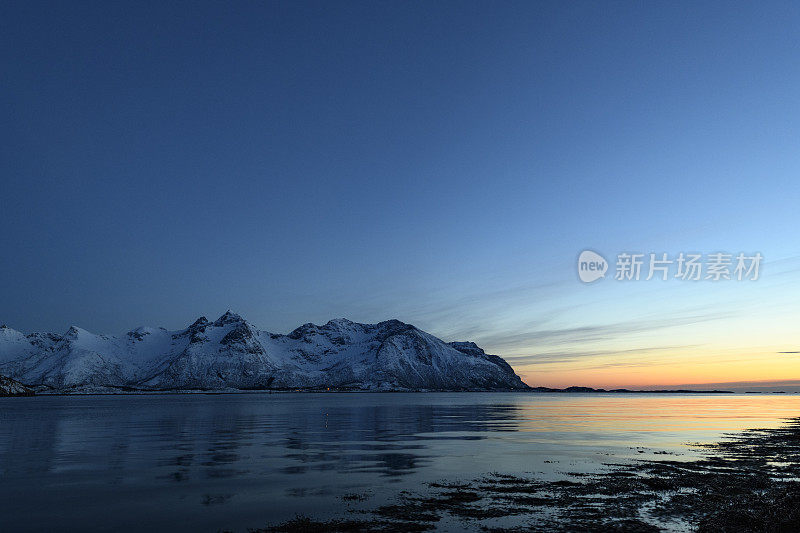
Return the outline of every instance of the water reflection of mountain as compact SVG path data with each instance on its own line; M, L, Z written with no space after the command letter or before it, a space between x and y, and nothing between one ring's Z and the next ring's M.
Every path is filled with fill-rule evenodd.
M287 451L285 457L296 461L285 469L288 474L315 470L325 470L373 472L394 476L410 473L426 464L426 441L441 440L477 440L485 438L485 433L491 431L514 431L519 427L518 408L512 405L374 405L326 408L325 413L306 412L295 415L287 428L288 434L284 444ZM320 416L324 416L324 426L319 425Z
M425 466L428 441L484 439L487 432L512 431L519 427L519 409L512 405L416 404L404 405L389 395L378 395L378 401L365 395L362 403L321 395L244 395L225 397L183 396L64 398L35 398L36 404L18 412L4 410L0 441L0 469L7 476L60 476L63 472L102 471L106 477L119 482L145 474L170 483L249 476L298 474L327 471L375 473L390 476L402 476Z
M0 500L15 511L3 526L10 531L52 530L65 522L83 531L125 531L119 517L136 517L136 532L146 519L154 530L190 531L209 530L208 519L215 520L213 530L256 524L261 520L282 517L284 512L308 512L336 501L338 495L357 486L381 486L381 481L413 480L413 475L427 475L437 459L447 455L446 444L486 439L487 432L512 431L519 424L516 407L500 405L448 404L442 396L428 396L429 405L403 405L410 397L391 394L368 395L248 394L217 396L193 395L60 397L15 398L3 404L0 416Z

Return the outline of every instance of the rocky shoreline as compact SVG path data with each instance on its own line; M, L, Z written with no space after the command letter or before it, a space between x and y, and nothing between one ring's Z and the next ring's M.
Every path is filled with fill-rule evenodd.
M546 480L535 477L493 473L474 480L432 483L416 493L400 492L392 503L371 509L352 505L344 517L324 521L298 515L294 520L253 531L268 532L315 532L329 531L352 532L453 530L457 529L503 533L529 531L596 531L639 532L676 531L721 532L796 532L800 524L800 418L795 418L778 428L749 430L731 435L713 445L696 445L703 450L699 459L688 461L662 460L642 460L624 464L607 464L605 470L591 474L574 473L561 480ZM342 496L345 503L362 501L369 495Z
M13 379L0 375L0 397L15 396L32 396L36 393L32 389Z

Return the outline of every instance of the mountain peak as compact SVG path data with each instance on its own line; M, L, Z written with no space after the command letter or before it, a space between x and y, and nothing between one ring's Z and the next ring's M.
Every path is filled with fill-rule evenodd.
M485 351L481 348L475 343L470 341L464 342L457 342L459 341L447 343L452 347L457 350L463 353L470 355L485 355Z
M229 309L221 316L214 322L214 326L221 326L236 322L242 322L243 320L241 316L233 312Z
M188 329L196 329L205 326L209 323L208 319L205 316L201 316L194 322L190 325Z
M5 325L0 326L0 334L6 339L24 337L22 333L16 330Z
M80 335L90 334L89 332L77 326L73 325L66 331L65 337L76 338Z
M418 328L410 324L401 321L397 319L390 319L385 321L379 322L376 326L387 335L391 335L408 332L416 331Z
M334 327L340 329L349 329L358 324L348 319L344 318L335 318L337 319L332 319L328 321L325 325L327 327Z

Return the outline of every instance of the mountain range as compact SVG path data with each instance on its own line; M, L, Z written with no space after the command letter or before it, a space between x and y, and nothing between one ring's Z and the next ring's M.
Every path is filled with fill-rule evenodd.
M119 336L97 335L72 325L65 334L39 333L24 334L6 326L0 327L0 374L14 379L40 392L88 392L190 390L431 390L524 390L529 389L501 357L487 354L473 342L446 342L409 324L394 319L370 325L343 319L332 320L323 325L305 324L286 335L258 330L240 316L229 311L213 322L202 317L183 330L169 331L163 328L139 327Z

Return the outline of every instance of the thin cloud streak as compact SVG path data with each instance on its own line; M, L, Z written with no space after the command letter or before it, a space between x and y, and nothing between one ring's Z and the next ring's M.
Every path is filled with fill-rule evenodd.
M499 332L480 337L479 344L490 346L495 350L528 347L539 345L571 345L594 342L614 340L629 334L647 332L696 324L728 318L730 314L725 313L710 314L657 319L639 320L559 329L537 330L513 333L507 332Z
M656 346L615 350L571 351L542 352L534 355L518 356L509 356L504 358L511 364L532 365L546 364L567 363L577 361L588 358L616 356L628 354L643 354L658 351L680 350L681 349L696 347L700 345L676 345L674 346Z

